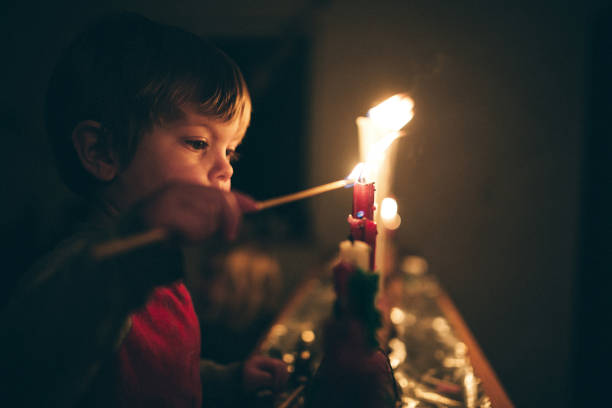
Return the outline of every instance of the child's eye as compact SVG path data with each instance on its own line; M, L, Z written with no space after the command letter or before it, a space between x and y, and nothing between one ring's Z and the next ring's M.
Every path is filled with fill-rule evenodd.
M196 150L205 150L209 145L207 141L198 139L199 140L186 140L185 143L189 145L192 148Z
M238 160L240 155L236 150L232 149L227 149L226 151L226 155L232 163L237 161Z

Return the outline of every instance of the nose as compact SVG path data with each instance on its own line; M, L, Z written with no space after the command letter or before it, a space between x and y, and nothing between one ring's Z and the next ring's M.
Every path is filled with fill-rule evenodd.
M229 160L224 151L216 154L214 163L210 170L209 174L209 178L213 185L225 190L229 190L231 185L231 178L233 174L233 168Z

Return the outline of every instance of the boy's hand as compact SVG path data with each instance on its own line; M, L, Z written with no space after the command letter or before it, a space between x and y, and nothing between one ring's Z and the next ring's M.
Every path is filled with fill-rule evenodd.
M250 393L263 388L271 389L276 392L280 391L285 385L289 377L287 366L283 361L266 356L256 355L245 361L243 371L243 386L245 391Z
M243 213L255 211L256 207L255 202L243 194L223 191L216 188L187 184L171 184L143 200L136 209L145 225L150 228L165 228L177 234L182 241L189 243L195 243L205 240L220 230L228 240L232 240L236 238Z

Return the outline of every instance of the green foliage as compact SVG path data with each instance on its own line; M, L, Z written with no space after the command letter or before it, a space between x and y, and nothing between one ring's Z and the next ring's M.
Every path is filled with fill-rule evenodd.
M364 325L367 344L373 347L378 347L378 342L376 338L376 331L381 325L381 315L375 306L375 299L378 288L379 276L375 273L356 268L355 272L350 277L348 283L348 306L350 314L359 319Z

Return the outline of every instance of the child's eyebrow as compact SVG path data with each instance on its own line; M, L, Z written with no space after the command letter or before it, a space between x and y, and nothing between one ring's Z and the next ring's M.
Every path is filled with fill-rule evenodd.
M190 128L196 128L203 129L214 138L218 137L216 132L214 130L209 124L205 123L180 123L176 125L177 128L182 129L188 130ZM240 146L246 134L246 129L239 129L235 136L231 137L230 141L235 143Z
M210 133L213 133L211 127L205 124L182 123L181 123L175 125L175 128L182 130L189 130L196 129L196 128L200 130L203 129Z

